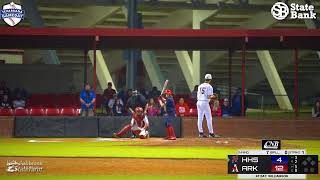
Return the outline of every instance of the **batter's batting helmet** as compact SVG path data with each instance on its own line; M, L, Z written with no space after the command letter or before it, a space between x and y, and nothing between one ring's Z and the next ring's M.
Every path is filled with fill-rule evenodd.
M173 90L167 89L163 92L168 95L172 95L173 94L172 91Z

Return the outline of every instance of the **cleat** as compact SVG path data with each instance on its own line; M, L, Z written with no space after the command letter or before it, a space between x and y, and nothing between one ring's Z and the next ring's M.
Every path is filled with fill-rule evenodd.
M172 136L173 137L170 137L166 140L176 140L176 137Z
M133 134L130 138L133 139L137 137Z
M209 134L209 138L220 138L222 136L212 133L214 134Z
M113 133L112 137L115 138L121 138L116 134L118 133Z
M199 133L199 138L207 138L207 136L203 133Z

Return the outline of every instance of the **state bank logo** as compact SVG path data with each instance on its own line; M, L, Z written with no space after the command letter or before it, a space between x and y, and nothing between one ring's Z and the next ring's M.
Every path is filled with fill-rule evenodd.
M262 140L262 149L265 150L280 150L281 148L281 141L279 140Z
M283 20L287 18L289 16L290 19L317 19L316 15L315 8L313 5L305 4L291 3L289 7L285 2L278 2L274 4L271 9L271 13L274 18L278 20Z
M13 2L11 2L11 3L3 5L2 9L0 13L1 15L1 19L10 26L15 26L23 20L25 16L25 13L23 9L22 10L22 6Z
M271 13L275 19L280 20L284 20L289 14L289 8L285 3L281 2L276 2L278 3L275 3L271 9Z

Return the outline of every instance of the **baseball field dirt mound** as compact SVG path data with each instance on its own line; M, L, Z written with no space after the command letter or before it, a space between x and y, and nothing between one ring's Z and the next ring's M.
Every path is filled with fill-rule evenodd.
M11 161L14 160L20 162L41 162L43 170L36 173L24 173L0 171L0 175L165 175L169 176L173 175L196 176L200 175L204 176L209 175L226 175L227 169L227 160L216 160L182 159L152 159L118 158L53 158L49 157L44 158L36 157L0 157L0 169L7 169L7 161Z

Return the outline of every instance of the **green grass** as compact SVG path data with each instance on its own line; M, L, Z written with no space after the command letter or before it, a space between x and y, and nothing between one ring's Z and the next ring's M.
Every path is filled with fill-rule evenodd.
M0 139L0 156L49 156L72 157L118 157L141 158L195 158L218 159L226 159L227 155L236 153L236 148L206 147L165 147L143 146L129 146L134 145L143 144L143 142L130 141L126 142L73 142L51 143L28 143L26 139ZM151 179L156 180L161 180L165 179L174 180L237 180L236 176L231 175L221 176L64 176L42 175L26 175L21 176L0 176L0 179L9 180L38 180L42 179L51 180L61 179L72 180L84 180L91 179L100 180L105 179L120 180L124 179L129 180L139 179L140 180L147 180ZM281 142L284 147L289 144L297 146L302 149L306 148L309 155L310 154L316 154L320 155L320 140L285 140ZM320 176L309 176L308 179L313 180L320 179ZM260 147L255 147L255 149L260 149ZM46 140L45 138L41 138L41 140Z
M139 144L145 143L141 141L113 142L106 141L100 142L67 142L31 143L27 142L28 139L14 139L0 139L0 156L19 156L60 157L103 157L126 158L170 158L215 159L226 159L228 154L235 154L238 148L213 147L183 147L165 146L161 147L155 146L139 146ZM290 140L284 140L283 148L287 144L295 145L302 149L307 149L308 154L320 155L320 140L306 140L302 141ZM242 149L261 149L261 147L242 147ZM42 137L41 140L45 140Z
M217 159L226 159L227 154L234 154L237 150L233 148L211 147L173 147L135 146L129 146L129 144L142 143L141 142L68 142L46 143L30 143L25 139L16 139L12 142L0 139L0 156L39 156L43 157L47 156L58 157L111 157L144 158L194 158Z
M306 151L307 149L307 154L316 155L320 156L320 141L318 140L285 140L287 141L283 141L283 143L305 147Z

